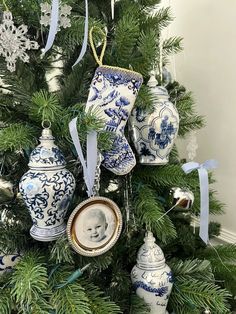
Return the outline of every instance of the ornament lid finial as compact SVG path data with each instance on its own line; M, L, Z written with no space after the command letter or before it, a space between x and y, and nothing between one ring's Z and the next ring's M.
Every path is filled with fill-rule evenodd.
M164 86L158 86L158 82L155 76L155 72L153 71L152 71L150 73L150 78L147 84L148 88L149 86L151 90L153 95L157 97L157 100L160 97L164 97L169 98L168 92Z
M165 263L165 258L163 252L159 246L155 243L156 240L152 233L153 232L147 231L144 239L144 243L141 247L138 252L137 263L138 267L142 269L156 269L164 267Z
M158 84L158 82L155 76L155 71L152 70L150 73L150 78L147 84L149 87L156 87Z

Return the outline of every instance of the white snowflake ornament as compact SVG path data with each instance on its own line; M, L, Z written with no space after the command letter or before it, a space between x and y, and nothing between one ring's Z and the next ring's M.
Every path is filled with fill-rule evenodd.
M66 4L60 6L59 12L58 31L62 28L60 27L67 28L71 26L70 18L69 17L71 13L72 7ZM52 6L48 3L41 3L41 15L40 24L46 26L50 25L51 19L51 14Z
M26 51L32 49L38 49L39 47L38 43L27 38L27 34L28 30L27 26L22 24L18 27L15 26L13 20L12 13L8 11L3 12L3 17L2 24L0 24L0 53L5 59L7 63L7 68L10 72L14 72L16 67L16 62L18 58L25 62L29 62L29 57Z

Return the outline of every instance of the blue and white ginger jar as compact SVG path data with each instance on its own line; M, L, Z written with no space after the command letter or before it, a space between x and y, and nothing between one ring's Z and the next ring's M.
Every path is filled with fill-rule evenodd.
M168 163L170 152L173 146L178 133L179 125L179 114L174 104L169 101L169 96L167 90L162 86L157 86L158 83L154 75L152 75L147 85L151 88L152 93L156 100L154 111L151 113L146 112L138 108L133 109L129 122L129 126L131 137L139 157L139 163L146 165L162 165Z
M40 140L41 144L34 149L30 156L29 166L30 170L24 174L20 181L19 187L25 203L30 212L33 223L30 233L33 238L39 241L51 241L55 240L66 231L66 226L64 222L64 218L75 189L75 180L72 174L65 167L66 163L63 155L59 148L55 144L50 128L44 128Z
M155 243L155 239L151 232L147 232L144 241L145 242L138 251L137 262L136 266L133 267L131 274L131 279L136 293L139 297L144 299L145 303L149 305L151 314L169 314L166 310L169 297L170 296L173 284L173 278L171 270L165 262L165 258L163 253L160 247Z

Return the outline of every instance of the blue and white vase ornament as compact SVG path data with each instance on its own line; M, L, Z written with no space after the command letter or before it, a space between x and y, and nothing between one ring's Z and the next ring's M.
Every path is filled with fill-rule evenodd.
M150 113L144 111L139 108L135 108L132 112L129 122L131 137L138 154L140 163L146 165L163 165L168 163L170 152L173 146L178 133L179 125L179 114L174 104L170 102L168 93L165 87L159 86L154 74L152 74L148 83L153 95L156 98L154 111Z
M125 127L132 110L140 88L143 81L142 75L140 73L124 68L110 66L102 64L102 61L106 46L106 35L102 30L97 27L93 27L90 31L90 43L95 58L99 66L96 70L92 81L86 106L86 111L94 107L99 117L105 121L104 130L111 132L114 139L113 144L111 149L106 151L101 152L103 156L102 165L107 169L117 175L124 175L129 173L136 164L135 156L124 134ZM103 37L103 42L104 42L100 59L97 55L93 41L92 33L94 30L98 31Z
M137 260L137 264L133 268L131 274L131 278L133 286L136 291L136 293L139 297L144 299L145 303L149 305L150 309L150 314L168 314L167 310L166 310L169 297L170 296L173 284L173 276L170 268L165 262L165 258L163 252L160 247L156 244L152 232L148 231L145 236L144 243L141 247L138 252Z
M75 180L72 174L65 167L66 164L65 159L60 149L55 145L51 130L48 128L44 128L40 140L41 143L33 150L30 156L29 166L30 170L24 174L20 181L19 187L25 203L30 212L33 223L30 233L33 238L39 241L52 241L56 239L65 232L66 226L64 222L64 218L74 192L75 186Z
M0 251L0 276L4 274L6 272L10 272L19 261L20 261L21 255L17 253L9 255L10 254L6 254Z

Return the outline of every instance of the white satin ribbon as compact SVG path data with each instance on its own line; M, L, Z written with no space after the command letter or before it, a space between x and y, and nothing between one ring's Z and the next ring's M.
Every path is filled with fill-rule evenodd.
M88 0L85 0L85 18L84 33L84 37L82 46L80 54L78 58L72 67L73 67L79 63L82 59L85 54L87 49L88 39L88 33L89 23L88 14L89 16L88 9Z
M182 166L183 171L187 174L192 172L194 170L198 170L200 185L201 202L200 209L201 207L200 218L200 231L199 235L203 241L207 244L209 240L209 189L208 170L213 169L217 167L218 163L216 160L208 160L202 164L200 164L196 162L189 162L183 165Z
M59 15L59 0L52 0L51 20L50 26L49 33L47 40L46 46L43 50L42 56L43 55L45 55L47 51L51 48L54 42L56 34L58 29Z
M115 4L115 0L111 0L111 12L112 20L114 20L114 15L115 7L114 9Z
M97 161L97 133L96 131L92 131L87 134L87 165L82 151L82 150L77 129L77 117L70 121L69 126L70 133L75 147L83 168L85 184L86 184L88 197L90 197L94 195L93 187L94 187L96 169Z

